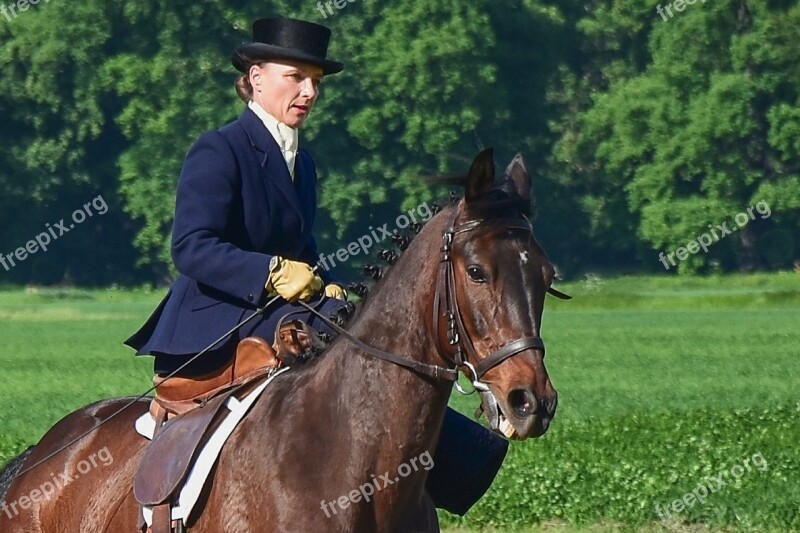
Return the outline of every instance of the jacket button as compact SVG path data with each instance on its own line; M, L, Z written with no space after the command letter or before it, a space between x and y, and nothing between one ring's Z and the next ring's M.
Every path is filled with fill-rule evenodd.
M253 294L249 294L247 298L249 302L253 302L254 301L254 297Z

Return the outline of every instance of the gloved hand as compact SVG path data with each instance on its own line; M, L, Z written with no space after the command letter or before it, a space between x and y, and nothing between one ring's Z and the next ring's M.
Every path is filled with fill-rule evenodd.
M326 297L335 298L342 300L347 300L347 293L344 288L339 285L331 283L325 286L324 291Z
M279 295L288 301L306 300L323 288L323 280L314 273L308 264L301 262L289 260L279 256L274 256L270 263L270 274L265 287L270 296Z

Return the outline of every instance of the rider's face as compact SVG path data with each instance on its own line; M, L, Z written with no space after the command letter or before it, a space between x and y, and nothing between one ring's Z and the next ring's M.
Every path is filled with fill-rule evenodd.
M253 100L280 122L294 128L301 126L309 114L319 94L318 87L323 77L322 68L292 61L272 61L252 66L250 70L250 79L253 90Z

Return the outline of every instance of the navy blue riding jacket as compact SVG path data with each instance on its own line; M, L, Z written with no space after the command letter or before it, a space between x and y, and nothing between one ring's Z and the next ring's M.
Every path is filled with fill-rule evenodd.
M179 275L155 311L142 328L124 342L137 350L137 355L152 354L185 355L199 352L239 322L267 299L264 287L268 277L268 266L273 254L315 265L319 254L312 232L316 213L316 169L311 157L304 149L299 149L295 162L295 178L294 183L279 147L262 121L247 107L237 120L217 130L206 133L196 142L187 155L178 184L172 242L172 256ZM262 336L271 343L277 318L295 307L280 299L266 319L248 326L247 333ZM342 303L325 299L321 311L331 315ZM327 271L319 269L325 283L336 281ZM313 324L308 316L296 315Z

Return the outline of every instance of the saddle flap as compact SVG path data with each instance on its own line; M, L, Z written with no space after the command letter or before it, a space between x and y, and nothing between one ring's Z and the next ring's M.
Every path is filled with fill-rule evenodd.
M186 476L200 447L226 401L236 389L231 389L183 415L175 418L166 423L149 445L140 463L134 479L134 495L140 504L150 506L158 505L166 502L177 490Z

